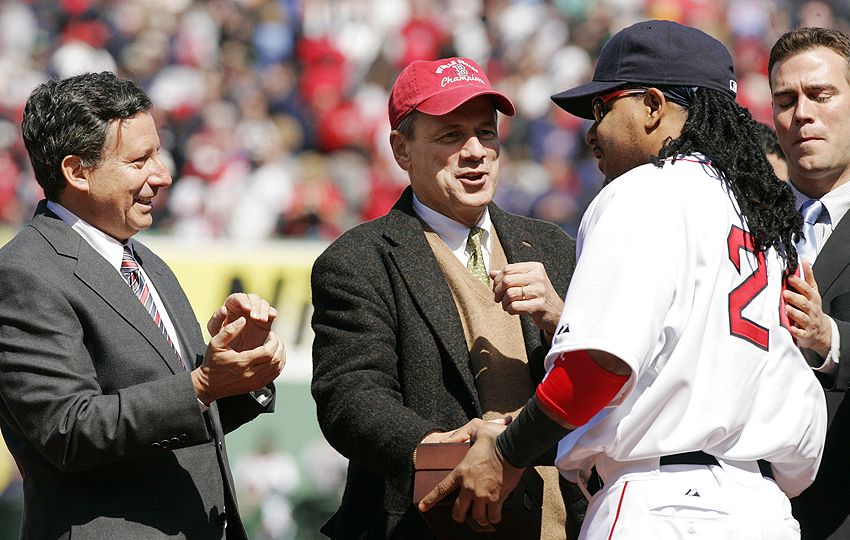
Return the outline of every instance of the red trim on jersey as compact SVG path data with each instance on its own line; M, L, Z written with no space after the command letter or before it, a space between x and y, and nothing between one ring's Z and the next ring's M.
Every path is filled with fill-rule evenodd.
M626 490L629 483L630 482L626 481L623 486L614 520L609 535L608 540L612 539L620 514Z
M701 159L691 156L685 156L687 157L679 156L666 157L664 161L668 161L672 163L675 161L682 161L696 163L700 163L709 165L713 167L712 161L707 159Z
M556 359L546 378L537 388L536 396L548 409L570 424L577 427L583 425L614 398L630 377L626 375L618 375L601 368L584 349L560 354Z

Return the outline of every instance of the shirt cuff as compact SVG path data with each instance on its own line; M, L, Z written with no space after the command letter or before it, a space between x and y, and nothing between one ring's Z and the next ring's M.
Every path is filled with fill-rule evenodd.
M830 316L829 318L831 326L831 343L829 351L821 366L813 368L816 371L826 374L833 374L837 369L839 362L840 340L840 336L837 324Z
M259 390L249 392L252 397L257 401L259 405L264 406L269 402L272 396L272 391L267 386ZM196 398L200 408L201 412L205 412L210 408L204 404L200 399Z
M272 391L269 387L264 387L260 389L250 392L250 395L257 401L259 405L264 406L269 402L272 396Z

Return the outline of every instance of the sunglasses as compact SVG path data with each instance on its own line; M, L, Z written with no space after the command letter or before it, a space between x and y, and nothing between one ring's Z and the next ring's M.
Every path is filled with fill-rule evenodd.
M594 119L598 124L603 119L609 110L608 105L611 102L622 97L645 94L647 90L640 88L633 88L614 91L607 94L597 96L592 99L592 111Z

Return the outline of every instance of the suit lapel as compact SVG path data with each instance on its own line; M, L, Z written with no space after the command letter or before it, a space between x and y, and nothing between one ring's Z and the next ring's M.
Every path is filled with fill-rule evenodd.
M425 237L421 223L414 213L412 206L412 191L408 187L388 216L387 227L384 236L390 244L390 255L408 289L410 295L420 311L423 318L432 329L438 341L442 344L456 368L467 390L473 399L476 408L480 413L480 405L475 385L469 365L469 353L456 307L442 271Z
M523 227L521 222L492 203L489 207L490 218L502 244L508 263L512 263L545 260L528 231ZM533 351L541 345L540 330L528 315L520 315L521 326L526 348L527 358L531 361Z
M40 206L31 224L53 247L59 254L76 259L75 276L94 292L122 318L139 332L157 352L173 373L178 365L173 352L148 313L115 269L78 234L55 215Z
M846 255L846 247L850 242L850 220L846 217L840 221L819 254L813 267L814 274L821 296L825 296L832 285L850 263Z

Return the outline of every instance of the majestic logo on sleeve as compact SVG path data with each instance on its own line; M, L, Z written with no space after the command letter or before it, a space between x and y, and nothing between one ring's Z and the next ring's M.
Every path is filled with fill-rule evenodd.
M555 335L559 335L570 332L570 328L569 323L564 323L563 325L559 326L557 330Z
M464 82L476 82L486 86L487 83L478 75L478 70L474 67L461 59L452 59L451 61L438 67L435 73L439 75L444 75L441 81L441 86L446 86L453 83ZM451 76L450 68L454 70L456 76Z

